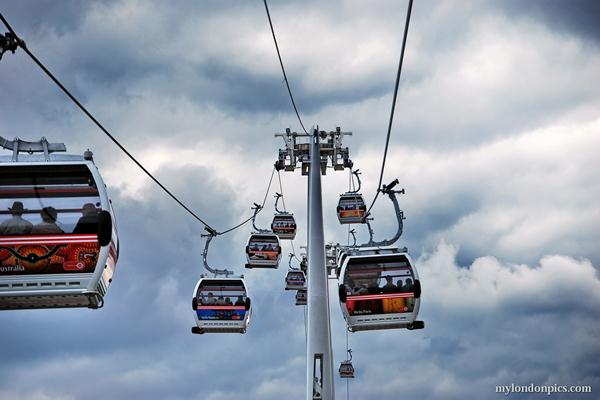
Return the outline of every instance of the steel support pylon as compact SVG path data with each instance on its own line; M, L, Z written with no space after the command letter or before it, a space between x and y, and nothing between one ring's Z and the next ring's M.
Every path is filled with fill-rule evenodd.
M308 184L308 236L307 241L308 249L307 336L307 387L306 400L320 399L327 400L334 400L334 389L333 364L328 293L328 284L325 254L325 246L323 222L321 175L321 159L318 130L313 129L310 139L310 164Z

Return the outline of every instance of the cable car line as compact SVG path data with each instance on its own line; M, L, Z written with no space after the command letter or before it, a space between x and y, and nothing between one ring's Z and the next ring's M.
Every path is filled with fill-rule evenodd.
M219 232L206 222L186 205L168 189L133 156L76 98L45 66L27 47L25 42L19 38L11 26L0 12L0 19L10 32L3 36L3 40L10 44L10 47L2 46L3 51L12 50L17 45L23 49L27 54L46 74L80 109L100 130L104 133L149 177L167 194L194 218L198 221L203 224L209 233L217 235L222 235L230 232L242 226L254 218L250 217L237 225L224 231ZM270 188L273 177L274 170L273 170L263 204L264 206L268 192Z
M24 41L20 39L1 13L0 14L0 18L10 32L16 39L19 45L29 56L51 79L88 117L100 129L149 177L166 193L191 215L206 227L214 231L212 227L189 208L170 191L156 178L108 131L71 93L37 58L27 47Z
M262 203L259 208L257 212L248 218L233 227L221 232L215 232L217 236L218 235L223 235L228 233L239 228L252 220L264 207L271 186L275 170L275 168L273 168L272 172L266 192Z
M279 187L281 195L282 205L283 203L284 212L288 212L285 203L285 198L282 185L280 170L277 170L278 176ZM301 261L296 254L293 238L291 241L292 253L294 258L299 262L301 262Z
M300 116L292 94L288 79L285 70L282 60L276 37L273 26L271 18L266 0L264 0L265 9L267 14L268 19L272 35L280 64L286 85L291 101L299 122L304 132L308 135L308 133L302 121Z
M394 92L388 128L380 176L376 194L366 213L368 215L375 203L379 195L383 177L386 161L394 114L402 67L406 43L412 7L412 0L409 0L402 45L398 69L396 79Z

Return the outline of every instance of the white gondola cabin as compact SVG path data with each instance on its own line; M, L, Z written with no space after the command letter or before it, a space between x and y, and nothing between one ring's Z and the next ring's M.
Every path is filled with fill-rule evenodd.
M240 278L213 278L201 277L196 285L192 302L196 326L192 328L192 333L200 334L207 333L245 333L250 322L251 312L251 301L244 280Z
M278 236L272 233L253 233L249 239L246 248L247 261L246 268L278 268L279 263L281 256L281 247L279 241Z
M423 322L416 320L420 305L421 287L416 270L408 254L394 247L374 247L347 250L345 255L341 258L339 285L339 295L341 308L349 330L354 331L401 328L414 329L420 329L424 326Z
M287 213L279 213L275 214L272 222L271 227L272 232L276 234L280 239L285 240L292 240L296 237L297 227L293 214Z
M339 372L340 378L354 378L355 376L355 371L351 361L350 360L346 360L342 362L341 363L338 372Z
M306 289L302 289L297 291L295 299L296 299L296 301L295 305L307 305L307 291Z
M340 196L337 208L337 214L340 224L347 224L364 223L367 207L361 194L349 192L341 195Z
M285 290L297 290L306 289L306 278L304 272L301 270L288 270L285 280L286 283Z
M99 308L112 281L119 252L118 240L113 210L101 177L89 151L83 156L47 153L48 144L44 139L46 154L0 156L0 310L76 307Z

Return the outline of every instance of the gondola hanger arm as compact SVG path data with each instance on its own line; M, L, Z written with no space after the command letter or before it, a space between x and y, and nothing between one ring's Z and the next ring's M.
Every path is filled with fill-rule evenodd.
M398 223L398 228L396 234L390 240L374 241L373 239L374 233L370 223L373 218L369 218L370 214L369 212L365 217L365 221L369 230L370 238L368 242L359 246L360 247L388 246L394 244L401 236L403 232L403 222L404 218L403 211L400 209L396 194L405 194L405 189L397 190L392 189L400 182L396 179L387 185L382 185L382 189L377 190L389 197L393 204L395 213Z

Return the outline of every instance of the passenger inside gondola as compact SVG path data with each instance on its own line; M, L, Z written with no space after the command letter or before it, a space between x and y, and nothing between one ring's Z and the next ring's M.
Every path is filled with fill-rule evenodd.
M411 269L404 263L396 263L374 264L365 261L362 263L349 266L345 281L347 296L345 305L350 315L377 314L413 312L415 301L413 292L414 288ZM396 284L393 283L397 279Z
M26 210L25 210L22 201L15 201L12 206L7 209L12 217L8 219L0 224L0 234L5 235L25 235L31 233L33 228L33 224L27 220L25 220L22 216Z
M397 291L398 290L397 286L393 283L393 277L391 276L386 276L385 279L386 279L386 283L382 288L382 292L385 293L392 293Z
M250 259L261 259L276 260L278 256L278 249L275 243L266 242L260 241L251 241L248 247L249 251L249 255Z
M82 208L82 217L78 221L73 231L74 234L96 233L98 232L99 216L98 211L95 206L91 203L85 203Z
M59 234L65 232L57 225L57 210L53 207L44 207L40 213L42 221L34 226L31 232L33 234Z
M205 284L201 284L197 291L198 304L196 312L199 320L241 320L245 317L246 311L246 293L244 288L241 283L237 282L219 281L215 281ZM237 298L235 305L230 299Z

